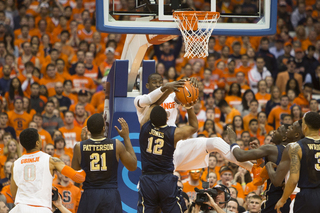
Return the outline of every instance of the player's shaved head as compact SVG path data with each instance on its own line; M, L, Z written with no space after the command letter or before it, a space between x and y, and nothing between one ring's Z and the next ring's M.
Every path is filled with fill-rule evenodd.
M304 117L303 120L304 118L305 123L311 131L312 130L319 130L320 128L320 115L318 113L314 112L307 112Z
M37 129L32 128L28 128L24 130L20 133L20 137L19 135L21 145L28 151L29 151L35 148L36 147L36 143L39 139L39 135Z
M90 131L92 135L98 135L102 133L105 123L103 117L100 113L95 113L88 119L87 123L87 127L89 131Z
M166 125L167 119L167 114L165 110L165 109L160 106L155 106L152 110L150 114L150 117L151 123L157 127L160 127Z

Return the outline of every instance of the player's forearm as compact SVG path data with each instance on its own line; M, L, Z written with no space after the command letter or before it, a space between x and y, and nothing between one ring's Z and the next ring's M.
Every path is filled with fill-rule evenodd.
M132 162L136 164L134 165L137 165L137 160L134 150L132 146L131 140L130 139L128 135L127 137L122 138L124 139L124 145L127 152L131 155L132 159L131 163Z
M272 165L268 164L266 164L266 168L268 173L268 175L271 181L276 187L280 185L277 184L279 184L276 178L276 171L274 169Z
M138 99L137 98L137 102L136 105L141 108L143 108L150 105L154 103L163 95L163 91L161 91L161 88L159 88L146 95L142 96Z
M290 196L293 192L296 186L298 181L296 181L290 174L290 176L285 186L285 188L283 194L281 198L281 200L286 201Z
M189 108L191 109L187 109L188 116L189 120L189 126L193 127L194 128L194 132L198 131L198 121L193 109L194 108Z

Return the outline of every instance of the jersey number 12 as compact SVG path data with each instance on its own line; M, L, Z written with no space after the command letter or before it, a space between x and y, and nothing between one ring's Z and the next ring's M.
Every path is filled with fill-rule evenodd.
M90 156L90 161L91 159L90 166L90 171L107 171L106 158L106 153L104 153L101 155L98 153L92 153ZM99 160L101 159L101 161ZM100 164L99 162L100 161Z
M163 139L159 139L159 138L154 141L154 144L153 142L154 138L153 137L149 137L148 140L148 144L146 152L155 154L156 155L162 155L162 148L164 144L164 140Z

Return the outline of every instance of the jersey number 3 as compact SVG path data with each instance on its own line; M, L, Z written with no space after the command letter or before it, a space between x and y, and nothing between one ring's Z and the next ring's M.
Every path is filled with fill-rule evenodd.
M101 155L97 153L92 153L90 156L90 161L91 159L90 166L90 171L107 171L106 158L106 153L104 153ZM100 159L101 157L101 161L99 164Z
M316 158L318 163L316 164L315 165L315 169L318 171L320 171L320 152L318 152L315 154L315 158Z
M164 144L164 140L163 139L159 139L159 138L154 141L154 145L153 142L154 138L153 137L149 137L148 140L148 146L146 152L155 154L156 155L162 155L162 151L163 151L162 149Z

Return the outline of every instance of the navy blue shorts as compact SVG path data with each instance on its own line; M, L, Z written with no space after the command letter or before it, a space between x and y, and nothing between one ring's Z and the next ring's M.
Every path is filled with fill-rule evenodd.
M308 213L306 212L315 213L320 213L320 188L315 188L317 189L301 189L301 191L296 195L294 205L294 213Z
M274 209L276 204L281 197L282 195L282 193L276 193L268 196L267 197L266 201L262 204L261 209L261 213L276 213L278 212ZM290 209L290 207L291 199L289 198L285 204L280 210L281 210L281 213L289 213Z
M183 213L187 209L184 200L182 196L181 189L177 185L178 177L172 174L156 174L152 175L141 175L139 185L139 190L138 213L151 213L158 212L160 207L163 213Z
M77 213L86 213L90 212L99 213L114 213L118 212L120 213L122 212L122 208L120 195L118 190L116 189L86 189L82 194Z

